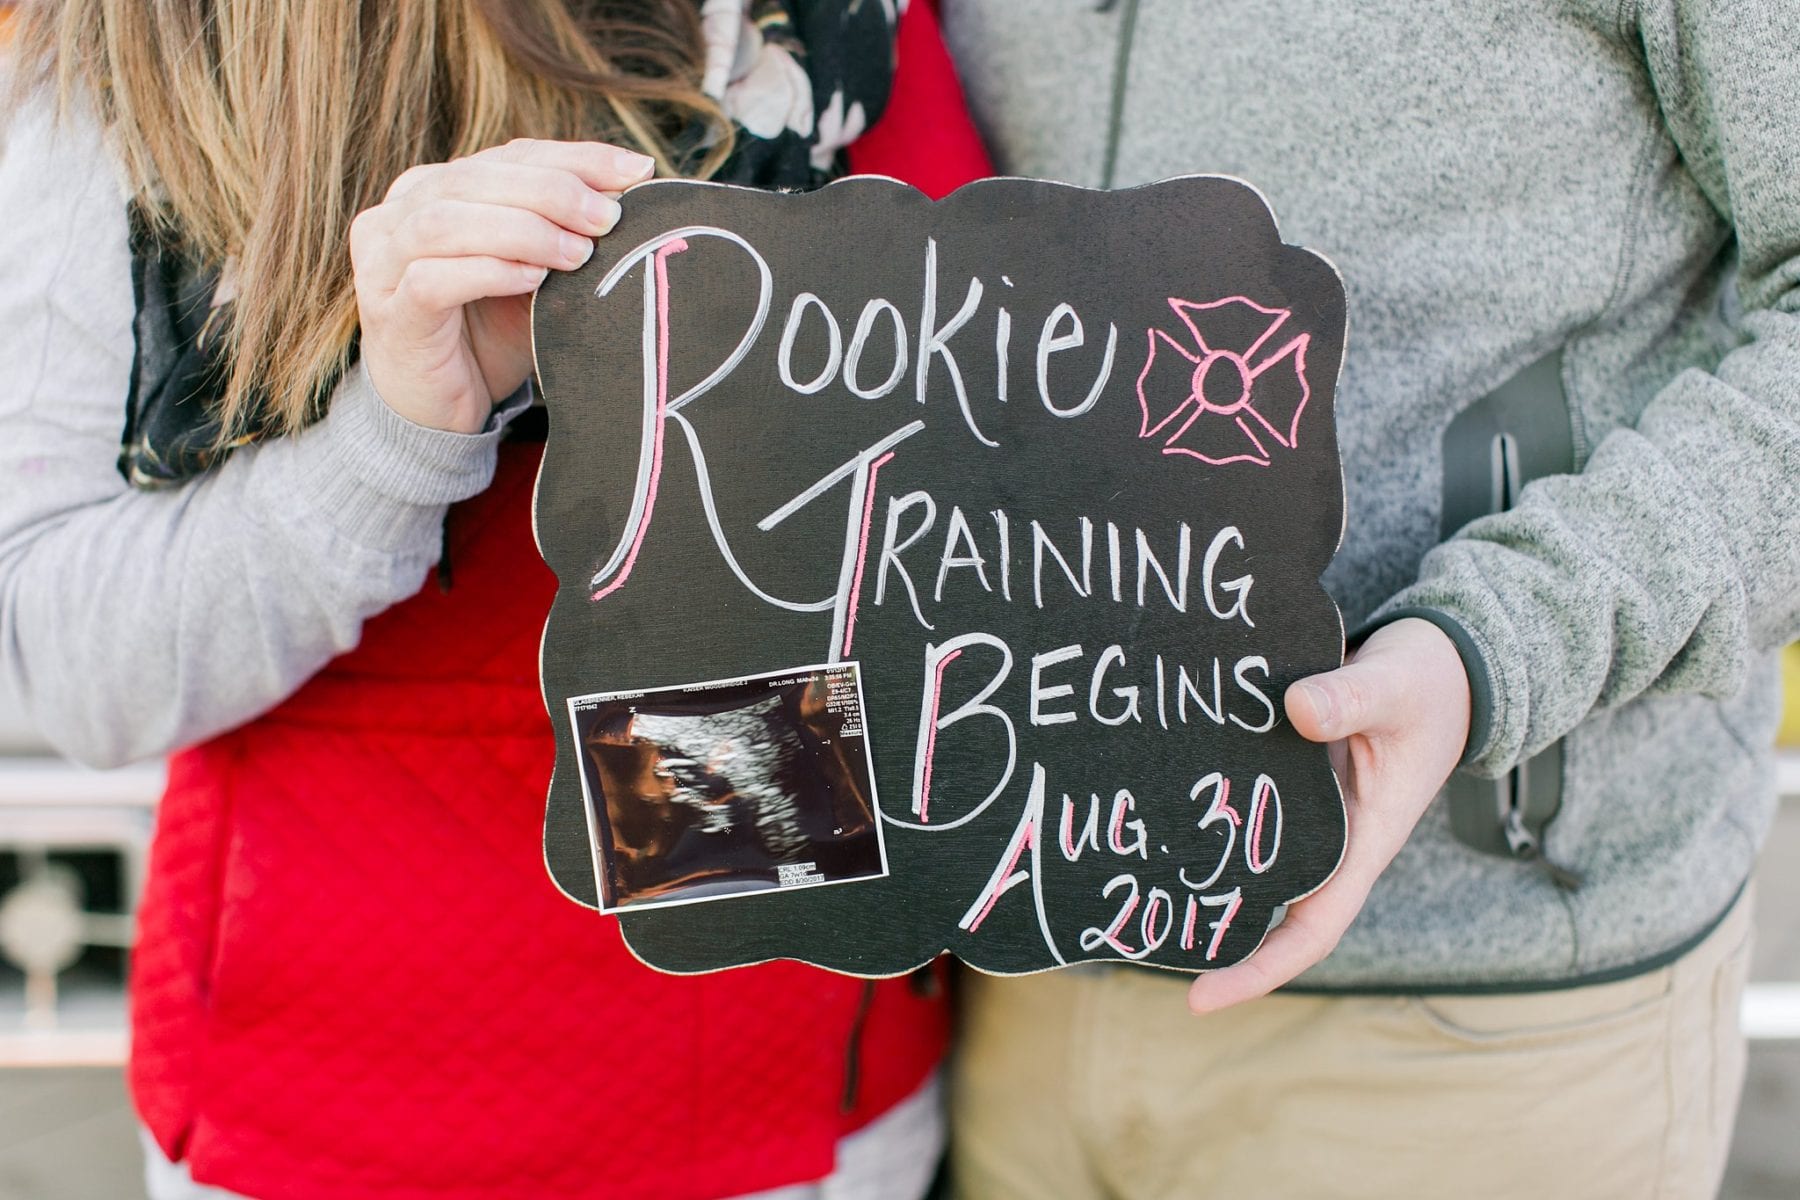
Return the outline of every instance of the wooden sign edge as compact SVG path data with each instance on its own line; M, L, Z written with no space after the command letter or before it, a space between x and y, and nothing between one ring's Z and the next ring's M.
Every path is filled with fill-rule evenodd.
M627 188L620 198L645 189L675 187L724 189L749 193L765 199L773 195L814 196L841 185L877 182L895 185L921 197L933 207L949 202L967 191L995 183L1029 183L1100 196L1124 195L1188 182L1219 181L1233 184L1255 198L1279 248L1306 256L1330 272L1343 302L1343 329L1329 397L1335 435L1339 388L1350 349L1349 295L1342 271L1329 256L1314 248L1284 240L1277 212L1264 191L1246 178L1225 172L1190 172L1119 189L1092 188L1063 181L1012 175L995 175L968 182L935 200L918 188L893 176L871 173L842 176L813 191L785 193L710 180L654 178ZM625 948L637 961L661 974L686 977L780 962L793 962L868 981L898 978L920 971L944 955L954 958L964 967L993 978L1021 978L1083 965L1108 964L1152 968L1188 978L1217 968L1189 969L1156 962L1119 959L1085 959L1069 964L1051 964L1025 971L996 971L964 959L945 947L929 953L916 963L887 972L851 970L788 955L775 955L719 966L677 969L651 961L634 944L626 912L615 912ZM1339 525L1332 545L1313 581L1339 624L1337 667L1345 661L1346 631L1341 607L1323 584L1323 576L1341 550L1347 530L1348 498L1341 451L1334 436L1333 462L1336 467ZM540 852L546 875L562 897L600 917L598 877L593 878L594 903L570 892L550 861L550 801L558 786L555 764L545 790L545 810ZM1328 772L1338 801L1336 811L1341 832L1336 859L1316 885L1284 902L1283 909L1316 894L1334 879L1343 866L1349 839L1348 804L1341 779L1334 768ZM540 380L537 301L548 280L532 293L528 314L533 380ZM548 568L539 521L539 503L545 470L541 461L533 483L531 528L535 547ZM551 615L548 611L539 636L538 671L540 694L554 726L556 711L545 687L544 659ZM1265 927L1252 948L1236 961L1246 962L1258 952L1278 923ZM559 597L565 584L557 575Z

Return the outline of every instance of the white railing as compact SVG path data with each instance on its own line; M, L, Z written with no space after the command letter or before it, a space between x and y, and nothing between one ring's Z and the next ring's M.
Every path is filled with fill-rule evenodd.
M1748 984L1740 1012L1740 1023L1746 1037L1753 1041L1800 1040L1800 982L1757 981ZM1784 802L1800 803L1800 749L1789 748L1777 754L1777 789Z
M127 856L127 895L136 898L138 862L128 849L147 837L150 813L162 788L161 767L138 767L115 771L90 771L48 758L0 759L0 848L40 853L54 847L118 846ZM0 1068L19 1066L114 1066L123 1062L127 1051L122 994L59 995L53 972L29 974L23 1011L0 1010ZM1800 1040L1800 982L1755 982L1748 986L1740 1015L1746 1036L1755 1041ZM107 914L85 914L84 944L117 944L129 941L129 919ZM1789 750L1779 758L1778 782L1785 801L1800 803L1800 751Z
M0 900L0 959L24 970L24 986L18 1002L0 996L0 1066L116 1066L124 1061L127 1048L124 993L112 980L84 987L66 985L62 972L86 946L129 947L135 934L130 913L141 891L144 854L165 772L158 764L105 772L80 768L56 758L0 757L0 848L18 854L25 869L24 880ZM56 851L97 849L119 854L125 914L84 911L79 882L50 859Z
M1777 791L1784 799L1800 801L1800 748L1790 748L1777 753Z
M0 757L0 807L24 806L39 807L95 807L118 806L151 810L161 794L166 774L162 764L144 764L112 770L87 769L54 757ZM13 829L10 817L0 828L0 836L11 842Z

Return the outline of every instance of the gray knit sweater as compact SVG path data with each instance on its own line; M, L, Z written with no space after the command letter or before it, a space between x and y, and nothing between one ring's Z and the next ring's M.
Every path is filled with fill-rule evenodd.
M29 110L0 131L0 531L0 666L52 744L77 760L105 766L155 756L241 723L281 701L332 657L357 644L362 621L416 591L438 552L445 506L482 490L492 477L499 432L468 436L424 429L394 414L354 370L339 388L327 419L303 434L234 453L221 468L176 491L132 491L116 469L133 355L133 302L124 183L91 124L54 125L43 110Z
M1419 987L1568 981L1650 962L1711 924L1743 884L1772 809L1767 753L1775 700L1765 651L1800 633L1800 348L1800 3L1767 0L1125 0L1098 14L1091 0L945 0L953 49L1005 170L1096 186L1212 170L1250 179L1273 201L1285 235L1333 258L1351 292L1351 337L1338 404L1350 504L1347 542L1326 580L1352 624L1393 605L1426 606L1465 633L1480 708L1470 765L1491 775L1552 740L1566 737L1564 807L1545 849L1585 881L1567 892L1538 868L1464 847L1435 805L1338 951L1306 981L1327 986ZM0 662L59 746L90 762L151 756L239 722L274 704L357 636L362 620L414 590L435 554L443 505L486 485L497 437L441 434L402 422L352 373L326 421L304 435L234 455L221 470L173 494L129 492L113 468L132 353L124 196L91 130L60 135L32 116L0 138ZM1443 428L1468 403L1560 344L1581 472L1534 483L1511 514L1481 521L1437 549ZM1741 301L1722 303L1734 259Z
M1583 879L1572 892L1532 865L1473 850L1450 835L1444 804L1435 804L1336 953L1303 982L1343 988L1565 982L1645 965L1709 927L1744 884L1772 812L1769 753L1776 697L1767 652L1800 632L1800 3L1787 0L1261 0L945 0L946 28L978 118L1007 173L1118 187L1196 171L1239 175L1270 198L1285 238L1321 251L1341 269L1350 297L1350 337L1337 403L1349 501L1346 543L1325 579L1351 625L1407 605L1431 610L1461 634L1477 701L1468 768L1492 776L1559 738L1564 741L1563 808L1546 833L1545 854ZM1457 412L1560 346L1579 471L1534 482L1511 512L1475 522L1439 546L1445 428Z

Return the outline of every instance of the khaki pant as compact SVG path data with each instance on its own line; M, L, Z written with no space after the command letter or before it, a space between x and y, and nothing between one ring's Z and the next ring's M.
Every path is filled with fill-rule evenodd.
M1012 980L968 975L962 1045L953 1080L953 1174L960 1200L1269 1200L1322 1198L1556 1200L1685 1198L1714 1196L1724 1167L1746 1060L1737 1014L1748 965L1751 904L1745 898L1706 941L1669 967L1612 984L1509 996L1272 997L1199 1019L1186 1012L1183 979L1150 970L1080 969Z

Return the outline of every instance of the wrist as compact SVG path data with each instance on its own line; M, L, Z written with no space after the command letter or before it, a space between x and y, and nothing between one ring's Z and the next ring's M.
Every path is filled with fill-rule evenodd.
M1427 623L1445 638L1460 661L1467 693L1468 721L1464 745L1458 761L1464 765L1480 757L1491 737L1494 714L1494 692L1493 679L1480 644L1471 631L1452 615L1441 610L1424 606L1407 606L1383 611L1353 632L1352 640L1366 639L1377 630L1404 620L1415 620Z
M401 373L385 368L379 361L365 352L363 359L366 385L377 401L396 417L420 429L465 436L479 434L489 426L495 405L488 398L463 394L449 401L421 399L416 393L418 389L405 387L396 382Z

